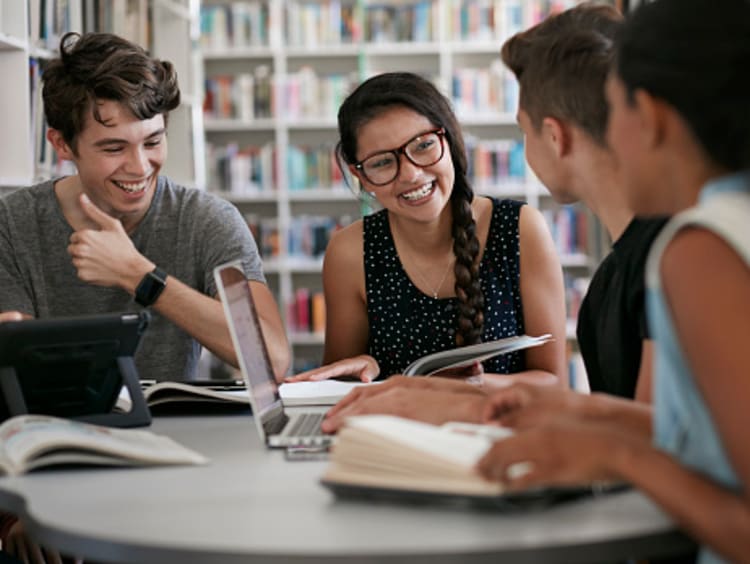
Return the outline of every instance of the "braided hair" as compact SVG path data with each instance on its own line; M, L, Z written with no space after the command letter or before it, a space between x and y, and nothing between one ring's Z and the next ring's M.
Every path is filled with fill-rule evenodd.
M458 303L456 346L464 346L480 342L484 323L483 309L484 298L479 279L478 257L480 248L471 206L474 194L467 177L467 160L464 140L456 117L449 102L430 81L416 74L404 72L392 72L374 76L361 84L347 97L338 112L338 124L340 139L340 153L345 163L352 164L357 162L357 133L362 126L388 109L397 106L406 107L428 118L435 126L444 128L455 171L455 179L451 197L453 251L456 259L454 267L455 287Z

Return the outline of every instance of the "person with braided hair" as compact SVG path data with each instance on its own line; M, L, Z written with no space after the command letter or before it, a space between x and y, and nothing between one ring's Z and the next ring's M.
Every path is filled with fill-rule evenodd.
M538 210L517 201L475 197L467 177L467 160L462 134L449 102L430 81L413 73L393 72L371 77L352 92L339 109L339 164L384 208L336 233L331 239L325 257L323 274L327 313L324 366L288 379L292 381L354 375L366 381L401 373L413 360L433 352L516 335L551 333L555 340L541 347L489 359L481 369L486 377L562 383L565 372L565 311L561 268L546 224Z

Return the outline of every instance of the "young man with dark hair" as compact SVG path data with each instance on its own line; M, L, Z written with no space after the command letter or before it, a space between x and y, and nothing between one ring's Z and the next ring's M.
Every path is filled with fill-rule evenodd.
M12 193L0 201L0 323L25 318L44 318L153 308L153 320L134 358L140 377L161 380L188 380L195 377L202 345L232 365L237 361L213 278L213 268L231 260L240 260L255 300L276 376L282 378L289 366L289 349L278 307L265 282L257 247L242 217L230 203L203 191L181 187L159 173L167 155L167 116L179 104L180 94L173 65L150 57L142 48L112 34L66 34L61 40L60 57L47 64L43 76L43 103L49 129L46 136L60 157L75 163L77 175L50 180ZM21 524L8 514L0 515L0 533L5 549L23 558L43 560L42 550L27 538ZM44 551L52 562L60 558L54 551Z
M47 137L60 157L76 164L77 174L19 190L0 200L0 320L55 317L153 308L153 320L135 356L140 377L161 380L181 380L194 378L202 345L233 365L237 362L213 279L213 267L239 258L256 301L277 377L282 378L289 365L289 350L277 305L265 282L257 247L242 217L231 204L206 192L180 186L158 174L167 156L167 115L179 105L180 95L175 70L169 62L154 59L138 46L112 34L67 34L61 39L60 57L48 63L43 74L43 103L49 128Z

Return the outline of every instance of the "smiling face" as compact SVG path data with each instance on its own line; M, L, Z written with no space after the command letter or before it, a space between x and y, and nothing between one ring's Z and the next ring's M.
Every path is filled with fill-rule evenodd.
M66 144L62 157L72 160L76 165L82 189L100 209L130 225L137 224L149 208L154 192L158 174L167 156L166 130L163 115L159 114L148 120L139 120L123 104L106 100L99 103L98 108L102 119L107 125L97 122L90 113L84 127L77 139L75 154Z
M351 167L352 173L356 175L367 191L373 193L381 205L393 213L421 221L433 221L442 213L451 196L455 177L455 173L447 139L442 138L441 142L445 144L442 159L430 166L422 167L415 165L400 153L399 173L391 183L380 186L373 185L357 170ZM386 110L360 127L357 133L357 160L361 161L371 155L384 151L396 149L421 134L434 130L438 127L424 116L406 107L394 107Z

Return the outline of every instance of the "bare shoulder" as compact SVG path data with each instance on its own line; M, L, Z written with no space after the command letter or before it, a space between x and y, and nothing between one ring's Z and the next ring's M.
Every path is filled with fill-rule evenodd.
M519 230L522 236L525 234L531 235L548 232L548 229L543 215L538 209L528 204L521 206L519 218Z
M664 252L660 265L660 271L665 288L672 286L690 284L705 284L709 286L720 284L721 280L747 284L750 280L750 270L745 262L730 245L713 232L699 227L690 227L681 230L670 242ZM710 271L712 276L705 276Z
M352 268L363 264L363 223L361 219L335 232L331 237L326 250L324 262L326 269L335 268Z

